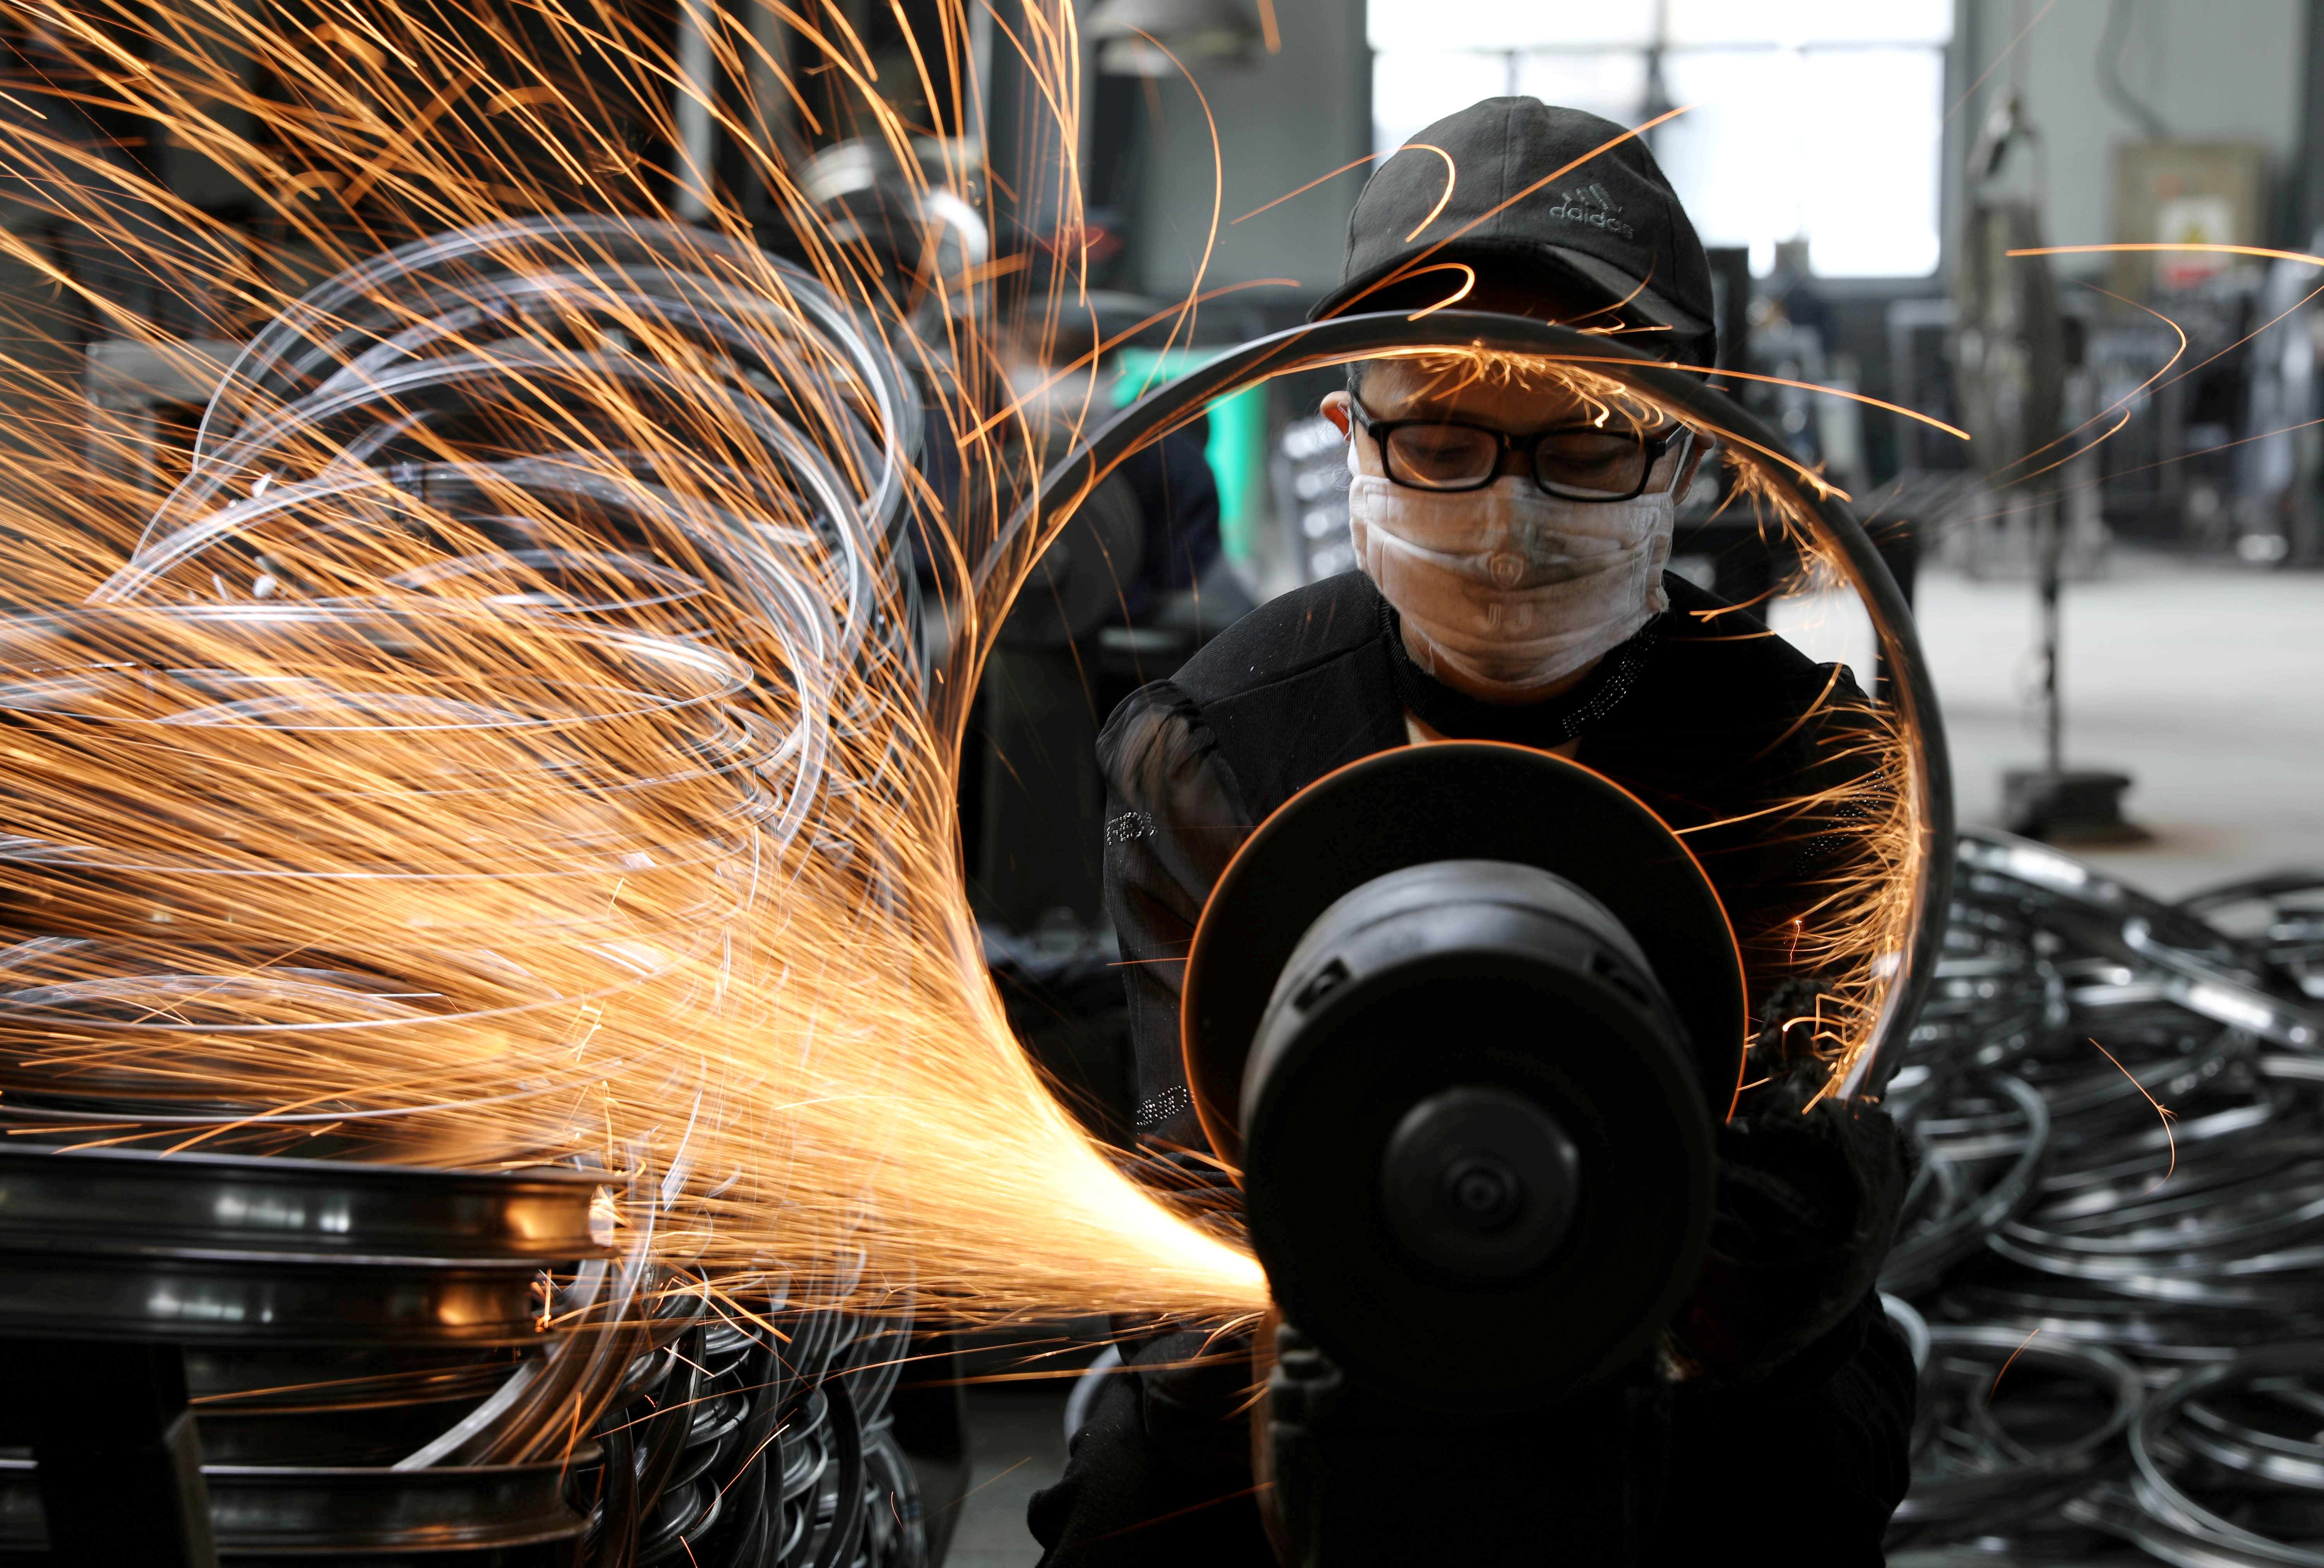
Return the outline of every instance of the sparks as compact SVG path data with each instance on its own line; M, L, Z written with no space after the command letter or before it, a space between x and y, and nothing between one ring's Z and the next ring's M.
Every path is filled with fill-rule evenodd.
M2175 1172L2175 1135L2172 1127L2175 1114L2153 1096L2123 1064L2093 1038L2088 1041L2123 1075L2156 1111L2166 1137L2170 1162L2163 1176L2146 1192L2149 1195L2165 1184Z
M0 131L23 186L218 335L254 339L198 432L192 471L164 498L145 493L150 451L122 430L97 434L97 465L52 437L85 424L79 382L13 365L40 393L18 433L34 479L0 503L0 546L18 600L49 613L0 623L14 833L45 847L0 862L0 893L58 912L64 946L14 953L1 1121L152 1147L286 1150L480 1168L584 1158L632 1184L607 1217L636 1244L735 1300L787 1269L850 1311L918 1310L964 1321L1118 1311L1229 1324L1266 1307L1267 1284L1250 1254L1164 1207L1065 1111L1011 1035L962 889L954 771L978 674L1011 598L1065 517L1008 525L1044 457L1006 373L1023 333L1001 286L1054 302L1036 338L1087 305L1074 244L1008 261L945 251L931 218L982 177L881 96L901 69L947 133L978 119L960 4L875 87L862 41L791 20L788 55L717 14L713 81L697 81L643 39L534 13L544 43L520 60L443 10L351 6L329 51L253 11L198 0L147 59L127 59L93 25L59 30L72 71L237 182L264 224L241 232L34 120ZM1923 851L1895 718L1876 710L1861 724L1862 776L1843 793L1772 807L1777 830L1840 819L1846 842L1806 916L1765 939L1775 955L1833 975L1813 1031L1839 1084L1872 1038ZM800 129L857 134L918 203L907 256L886 256L808 195L797 157ZM1070 11L1037 8L1001 35L1033 80L1027 109L1059 148L1047 198L1079 235L1078 38ZM1671 418L1602 366L1454 351L1430 359L1457 375L1551 374L1591 401L1600 422ZM1737 503L1800 544L1819 582L1840 570L1766 471L1792 461L1725 435ZM956 641L927 687L909 633L900 539L927 519L929 551ZM0 244L118 339L183 347L55 263L15 225ZM706 118L741 168L673 182L637 146L678 147ZM975 486L936 496L912 459L922 438L949 444ZM1200 270L1169 324L1182 339L1205 292ZM771 226L796 242L779 262L758 240Z

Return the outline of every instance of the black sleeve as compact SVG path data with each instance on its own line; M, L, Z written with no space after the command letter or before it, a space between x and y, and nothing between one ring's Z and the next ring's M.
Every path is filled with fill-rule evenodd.
M1138 1134L1148 1144L1198 1149L1206 1148L1185 1082L1179 1038L1179 1007L1185 964L1200 914L1213 885L1250 830L1234 783L1194 701L1170 682L1144 687L1118 706L1098 740L1098 755L1107 787L1104 878L1108 910L1120 945L1135 1063Z
M1878 1568L1886 1525L1910 1484L1910 1442L1918 1382L1908 1349L1874 1296L1868 1294L1831 1333L1762 1383L1744 1388L1681 1388L1674 1400L1665 1505L1644 1568L1695 1568L1705 1563L1764 1561L1817 1564L1819 1568Z
M1250 1470L1251 1437L1248 1407L1252 1370L1245 1340L1224 1354L1210 1334L1181 1331L1131 1350L1125 1370L1109 1376L1084 1428L1071 1438L1067 1462L1058 1483L1030 1499L1028 1527L1045 1549L1039 1568L1274 1568L1277 1561L1260 1521Z
M1682 835L1711 877L1735 927L1757 1003L1765 1004L1791 980L1812 981L1830 966L1818 933L1861 888L1883 885L1892 874L1880 827L1900 787L1878 715L1843 666L1814 663L1751 615L1675 577L1665 579L1673 608L1632 691L1585 730L1579 760L1628 787Z
M1632 1426L1608 1416L1631 1404L1618 1382L1539 1410L1475 1419L1473 1428L1432 1446L1432 1417L1344 1388L1333 1417L1337 1442L1387 1446L1389 1469L1428 1481L1382 1505L1404 1521L1458 1497L1462 1481L1489 1506L1463 1533L1556 1520L1561 1536L1637 1528L1637 1568L1698 1568L1706 1563L1768 1562L1830 1568L1877 1568L1888 1519L1907 1488L1915 1379L1908 1351L1872 1296L1777 1375L1747 1388L1677 1388L1636 1402L1652 1416ZM1253 1568L1274 1562L1253 1506L1246 1403L1250 1368L1194 1332L1163 1336L1134 1353L1129 1370L1110 1378L1086 1427L1075 1435L1062 1481L1033 1499L1028 1522L1046 1549L1042 1568ZM1659 1484L1629 1493L1618 1481L1627 1471ZM1493 1467L1489 1480L1467 1468L1482 1459ZM1448 1459L1466 1472L1444 1485Z

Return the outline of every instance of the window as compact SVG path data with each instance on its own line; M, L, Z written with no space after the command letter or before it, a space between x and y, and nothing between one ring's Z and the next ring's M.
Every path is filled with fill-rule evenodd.
M1769 271L1777 242L1806 240L1812 270L1828 277L1926 276L1937 268L1944 49L1952 27L1952 0L1609 0L1551 5L1539 0L1370 0L1376 151L1393 150L1434 120L1485 97L1522 93L1634 125L1665 106L1691 105L1689 111L1650 134L1651 144L1707 244L1749 246L1755 272ZM1649 110L1658 71L1662 101Z

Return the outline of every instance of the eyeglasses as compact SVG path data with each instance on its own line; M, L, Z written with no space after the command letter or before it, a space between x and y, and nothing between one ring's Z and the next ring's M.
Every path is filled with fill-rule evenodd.
M1482 490L1496 481L1508 452L1526 452L1536 484L1553 496L1581 503L1616 503L1642 494L1655 464L1674 447L1684 452L1694 432L1684 425L1651 437L1633 429L1579 426L1556 428L1521 437L1482 426L1439 420L1374 420L1360 403L1353 403L1359 424L1380 448L1388 478L1400 485L1435 493Z

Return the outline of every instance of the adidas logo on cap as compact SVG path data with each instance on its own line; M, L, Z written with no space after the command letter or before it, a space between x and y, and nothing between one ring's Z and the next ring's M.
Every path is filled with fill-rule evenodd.
M1611 202L1600 185L1594 182L1582 190L1563 192L1559 205L1549 209L1546 216L1585 224L1629 238L1636 236L1632 226L1620 219L1621 208Z

